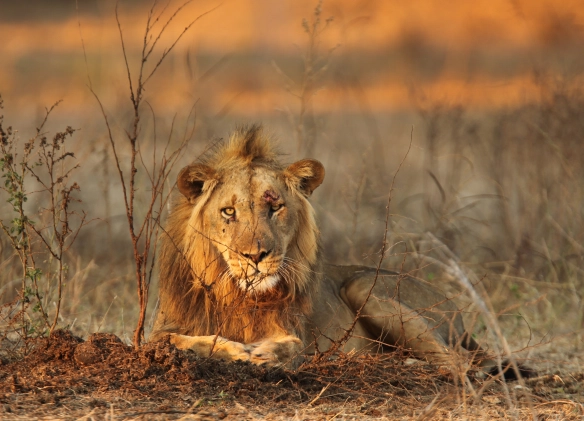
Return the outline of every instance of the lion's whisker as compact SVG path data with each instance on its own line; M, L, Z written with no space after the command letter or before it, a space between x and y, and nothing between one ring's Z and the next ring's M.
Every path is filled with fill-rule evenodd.
M284 257L284 262L285 262L305 271L313 274L316 273L314 270L302 263L296 259L293 259L287 256Z

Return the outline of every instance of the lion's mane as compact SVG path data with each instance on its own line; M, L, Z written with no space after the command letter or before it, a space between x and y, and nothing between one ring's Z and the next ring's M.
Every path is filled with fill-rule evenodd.
M285 171L285 166L279 161L280 156L269 139L259 126L239 128L227 142L220 141L198 161L214 169L217 177L205 183L199 198L193 203L180 194L176 196L161 239L159 266L160 299L157 319L151 340L157 340L167 333L177 333L185 335L198 336L218 334L234 341L250 343L273 335L294 333L303 340L304 316L310 313L312 306L311 298L319 280L319 232L315 221L313 208L299 191L292 196L300 202L299 229L289 247L287 256L294 266L277 286L266 293L256 294L244 291L228 276L226 262L208 237L204 233L202 218L205 208L218 183L228 183L229 179L226 174L232 175L243 169L251 167L263 167L280 172ZM295 190L291 182L287 188Z

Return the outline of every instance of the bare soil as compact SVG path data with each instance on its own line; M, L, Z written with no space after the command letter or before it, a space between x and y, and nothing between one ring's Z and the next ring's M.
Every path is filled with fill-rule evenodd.
M580 420L584 415L584 373L546 374L525 381L506 384L496 379L480 379L472 374L457 377L424 363L414 363L398 356L342 355L333 361L307 362L297 371L259 367L245 362L227 363L197 356L193 353L180 351L168 342L149 343L138 349L126 345L115 335L104 333L92 334L86 342L67 331L57 331L49 338L37 340L29 355L14 361L2 361L0 368L0 419L35 419L192 419L267 420L392 419L547 419Z

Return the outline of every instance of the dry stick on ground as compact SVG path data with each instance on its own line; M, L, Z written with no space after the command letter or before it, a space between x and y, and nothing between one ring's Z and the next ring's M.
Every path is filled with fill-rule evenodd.
M164 191L170 173L190 138L186 136L175 150L167 156L168 150L172 135L171 131L161 158L157 158L155 149L151 172L144 163L139 148L140 125L142 114L141 108L146 85L166 58L184 35L198 20L216 8L202 14L192 20L168 47L164 49L151 69L147 69L147 64L162 36L173 20L192 0L188 0L178 7L157 32L153 32L169 5L164 6L160 12L156 12L157 1L154 1L148 13L141 53L139 68L135 86L133 82L117 5L115 13L126 70L133 116L131 128L125 132L130 148L129 176L122 168L123 162L118 153L118 148L122 142L114 137L104 105L93 88L88 72L89 89L97 101L106 125L108 138L111 145L117 170L120 178L135 263L135 273L140 311L133 339L134 346L139 346L144 338L144 328L149 288L155 254L154 245L158 237L161 215L168 198ZM135 225L136 177L138 170L136 162L138 156L150 182L151 194L147 201L146 212L139 225ZM85 54L86 67L87 58Z
M413 141L413 127L411 128L410 141L406 152L393 176L389 191L386 205L386 209L384 233L378 262L376 268L374 279L365 300L357 311L351 325L340 340L335 341L331 347L324 353L317 357L317 361L331 356L337 352L350 338L365 306L368 302L371 296L373 290L376 286L384 259L389 248L388 245L388 237L390 213L390 205L392 200L395 181L404 163L410 152Z

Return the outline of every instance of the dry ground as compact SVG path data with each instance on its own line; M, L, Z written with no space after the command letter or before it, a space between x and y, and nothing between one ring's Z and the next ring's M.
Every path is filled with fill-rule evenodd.
M525 381L523 385L516 383L505 384L492 379L482 380L470 373L466 387L458 384L457 379L424 363L414 363L402 357L345 355L334 361L316 364L307 363L297 371L264 368L242 362L229 364L199 357L192 353L179 351L168 343L150 343L137 350L124 344L115 335L103 333L91 335L86 342L67 331L57 331L48 339L37 340L30 354L23 359L2 362L0 369L0 419L84 419L88 420L153 419L264 419L268 420L395 419L511 419L578 420L584 417L584 371L579 369L575 358L570 366L558 366L556 370Z

